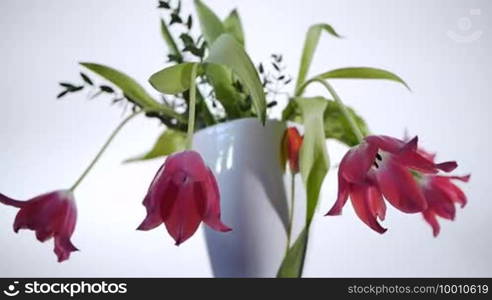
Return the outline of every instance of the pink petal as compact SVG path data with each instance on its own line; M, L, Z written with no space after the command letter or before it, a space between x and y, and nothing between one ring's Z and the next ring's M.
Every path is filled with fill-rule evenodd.
M377 197L378 192L374 192L374 188L368 185L352 184L350 192L350 196L352 204L356 213L361 220L372 229L379 233L384 233L387 229L383 228L378 222L376 217L371 210L370 203L376 201L372 198Z
M425 220L432 228L434 237L437 237L440 231L440 226L438 222L435 214L430 210L427 210L422 213L422 214Z
M394 206L400 210L407 213L412 213L421 212L427 208L427 204L421 190L410 172L395 161L393 157L389 157L375 173L377 178L380 189L387 200Z
M221 222L221 218L220 199L220 194L218 186L214 175L210 169L209 170L208 182L197 184L195 190L197 198L205 197L206 200L204 213L203 220L208 226L217 231L226 232L233 230Z
M381 135L373 135L371 136L367 136L365 139L368 143L384 151L392 153L397 153L401 151L401 149L407 144L403 141L389 136Z
M26 203L26 201L21 201L15 200L6 196L5 195L0 193L0 203L2 203L6 205L13 206L19 208L23 208Z
M58 262L62 262L66 260L70 257L71 252L78 251L78 250L72 243L69 238L70 237L60 236L55 236L55 244L54 251L58 258Z
M455 214L456 210L453 201L441 190L431 185L424 188L424 194L427 201L430 209L436 214L443 218L451 220L455 219Z
M369 208L373 216L379 218L380 220L384 220L385 219L386 209L386 205L384 201L383 197L381 193L378 189L377 187L372 186L368 188L368 202Z
M454 161L447 161L449 162L445 162L436 164L436 167L441 170L446 172L450 172L457 168L458 164Z
M376 157L377 151L376 147L368 143L363 143L355 147L354 147L348 151L340 163L339 172L347 181L351 183L353 182L360 183L364 182L367 173L373 164Z
M331 216L340 215L342 212L342 210L347 201L349 195L349 191L350 185L340 174L340 172L339 171L338 180L338 194L337 199L335 203L325 216L329 215Z
M465 206L467 202L467 198L463 191L450 180L453 179L460 180L466 182L470 179L470 175L465 176L434 176L431 180L430 184L436 188L441 190L452 201L461 204L461 208Z
M163 215L168 214L168 216L164 222L169 233L174 239L177 245L181 244L193 235L196 231L202 219L204 207L204 199L196 198L194 191L194 185L190 182L187 184L183 184L179 189L178 195L170 212L162 211Z

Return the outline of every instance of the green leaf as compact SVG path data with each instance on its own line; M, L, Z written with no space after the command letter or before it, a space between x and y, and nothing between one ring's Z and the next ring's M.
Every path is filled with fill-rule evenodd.
M203 2L199 0L195 0L195 5L200 23L201 29L206 42L210 45L222 34L225 33L225 29L223 23L215 13L207 6Z
M115 69L104 65L93 63L82 62L81 65L111 82L123 91L124 95L139 106L148 111L155 111L160 112L168 116L171 116L183 122L182 116L173 110L171 108L159 103L147 93L143 87L131 77Z
M315 98L296 98L295 100L301 113L305 132L303 141L300 152L300 170L304 183L306 191L307 206L306 219L306 226L309 227L313 217L317 205L322 183L326 175L329 168L329 160L326 148L324 129L324 122L323 115L327 105L327 101L320 96Z
M261 81L254 65L242 46L229 34L222 34L212 45L206 62L220 64L227 66L237 75L251 96L259 119L264 125L266 118L266 102Z
M326 24L315 24L310 27L307 33L302 54L299 71L297 78L296 87L296 92L304 82L306 78L316 49L320 38L321 32L325 31L331 35L339 38L341 37L330 25Z
M184 150L186 141L186 136L183 132L170 129L166 129L159 137L155 143L151 150L144 154L133 158L128 159L124 161L125 163L139 161L147 160L155 158L169 155L176 152Z
M409 86L408 86L404 80L397 75L391 72L382 69L367 67L352 67L348 68L344 68L332 70L321 74L315 77L317 78L326 79L336 79L334 78L343 79L377 79L388 80L398 82L402 84L410 90Z
M335 139L351 147L357 145L359 142L357 137L354 133L347 119L344 117L339 105L337 102L331 100L327 100L327 107L324 113L324 127L325 137ZM349 113L355 121L361 131L361 133L365 136L369 134L369 131L367 125L363 119L358 115L355 112L352 108L346 107Z
M191 72L193 68L197 63L183 63L166 68L153 74L149 79L150 84L157 90L165 94L171 94L173 95L181 93L189 89L190 85Z
M177 62L182 62L183 60L182 54L179 50L177 45L164 20L162 18L161 21L161 32L162 36L166 43L168 47L170 54L175 58Z
M308 239L308 229L304 228L294 243L291 248L289 248L286 254L278 271L277 276L279 278L300 278L302 275L302 273L304 262Z
M229 33L234 36L239 43L244 47L245 46L245 42L244 33L241 20L239 15L236 9L234 9L228 16L224 21L224 23L225 31Z
M205 73L209 82L213 87L217 99L222 105L226 113L228 119L235 119L241 117L241 112L240 112L238 104L241 98L241 96L235 89L233 85L232 76L232 72L222 65L216 64L206 64L205 69Z

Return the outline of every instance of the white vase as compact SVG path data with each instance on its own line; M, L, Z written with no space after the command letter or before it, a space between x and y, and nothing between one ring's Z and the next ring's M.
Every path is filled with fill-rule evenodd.
M193 148L201 153L205 161L215 174L220 188L222 219L225 224L232 228L231 232L225 233L217 232L204 225L208 251L213 272L215 277L274 277L285 254L286 242L286 230L288 222L288 206L280 157L280 147L282 136L286 127L284 122L276 121L268 121L264 127L257 119L250 118L236 120L207 128L197 132L194 136Z

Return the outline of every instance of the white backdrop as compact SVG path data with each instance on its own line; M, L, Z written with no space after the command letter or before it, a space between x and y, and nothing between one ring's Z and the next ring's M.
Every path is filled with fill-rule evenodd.
M405 129L419 135L424 146L431 150L437 150L441 159L456 159L460 164L458 173L472 172L472 181L463 188L469 197L469 205L458 213L456 222L441 221L442 231L438 238L433 238L430 227L417 215L404 215L390 208L385 225L390 229L384 236L375 233L357 219L349 204L341 217L322 217L333 202L336 190L334 171L329 175L322 195L321 206L315 220L305 271L305 276L492 276L490 176L491 156L490 130L492 61L489 56L492 46L490 15L492 6L490 1L439 0L395 1L330 1L320 0L298 1L269 1L209 0L208 4L222 17L231 9L238 6L245 27L248 51L256 62L267 60L270 53L283 53L292 75L296 73L305 32L311 23L328 22L347 38L338 41L323 35L311 74L338 67L363 65L386 68L402 76L412 87L412 94L393 82L333 82L342 98L364 116L373 132L401 136ZM56 101L59 80L78 80L77 60L100 62L128 72L151 90L146 81L149 75L164 65L166 51L159 33L159 11L155 9L157 1L105 0L68 1L56 0L31 1L1 0L0 5L0 90L2 94L0 112L0 192L21 199L71 185L121 118L121 111L102 100L86 101L83 94ZM98 165L76 193L79 210L78 226L72 240L81 250L63 264L58 264L52 250L52 241L41 245L30 231L13 234L12 223L17 209L0 206L0 276L211 276L202 231L178 248L162 228L145 233L134 231L146 213L140 202L161 160L125 165L121 161L148 148L161 130L156 121L140 117L125 128ZM339 160L346 148L329 144L333 161ZM468 37L469 42L461 43L449 31ZM185 0L185 9L189 11L191 2Z

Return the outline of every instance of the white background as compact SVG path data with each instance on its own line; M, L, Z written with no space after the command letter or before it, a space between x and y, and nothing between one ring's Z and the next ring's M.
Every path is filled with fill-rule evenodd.
M469 205L458 213L456 222L441 221L442 234L433 239L430 227L417 215L404 215L391 207L384 225L390 229L383 236L375 233L357 219L349 204L341 217L322 217L333 202L336 190L334 171L327 179L313 230L304 276L492 276L490 176L491 158L490 130L492 61L490 57L492 43L490 17L492 5L490 1L393 1L389 0L365 1L261 1L216 0L206 2L222 17L231 9L238 6L245 27L248 52L256 62L267 60L270 53L283 52L292 74L296 73L305 32L311 23L328 22L347 38L339 41L323 35L311 74L339 67L360 65L387 68L402 76L412 88L411 93L393 82L333 81L342 98L366 118L372 132L402 136L405 129L419 136L427 150L439 151L440 160L457 159L460 165L457 174L472 173L472 181L463 187L469 197ZM128 72L152 91L146 81L149 75L164 66L166 50L159 33L159 12L154 1L109 0L33 1L1 0L0 5L0 171L0 191L15 198L26 199L41 193L70 186L121 119L121 110L104 100L86 101L84 95L77 95L56 101L59 80L78 80L78 61L100 62ZM59 265L52 251L52 241L41 245L29 231L13 234L12 223L17 209L0 206L0 276L211 276L202 231L178 248L162 227L149 232L134 231L146 213L140 203L148 184L162 160L125 165L120 162L149 148L161 130L156 121L141 117L126 127L94 170L76 193L79 212L77 228L72 240L81 251L73 254L69 261ZM459 43L446 35L449 30L467 36L481 30L482 36L469 43ZM336 163L346 149L330 143L330 154ZM473 22L467 31L465 22L458 24L459 18L468 18ZM480 9L480 15L470 15L470 9ZM185 1L185 10L190 10L191 1Z

